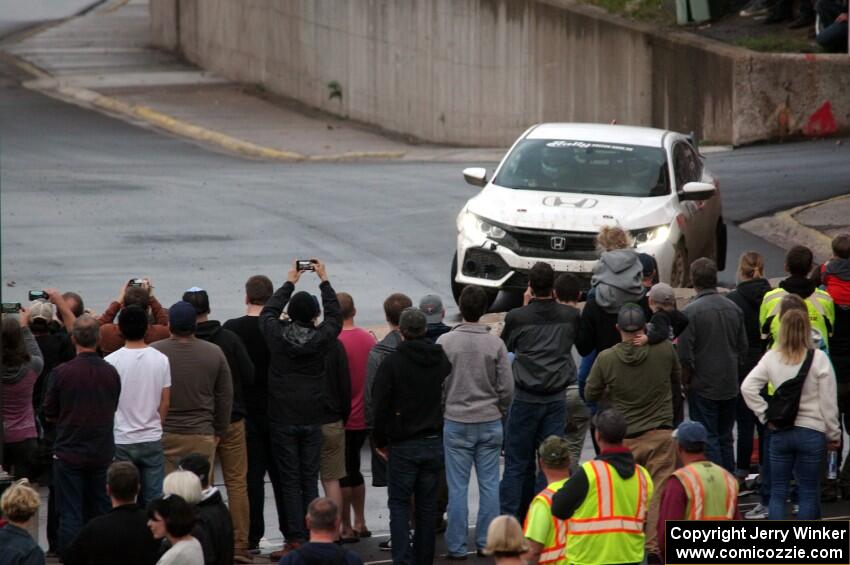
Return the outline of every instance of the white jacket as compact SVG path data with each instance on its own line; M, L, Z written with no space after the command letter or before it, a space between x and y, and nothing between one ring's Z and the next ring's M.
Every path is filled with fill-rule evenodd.
M837 387L835 374L830 360L823 351L815 350L811 368L803 385L798 413L794 425L824 432L830 442L840 440L839 414L837 404ZM752 410L762 423L766 423L765 416L768 404L759 393L768 382L776 389L786 381L795 377L802 366L802 362L792 365L784 364L779 352L770 349L762 358L756 367L750 372L741 385L741 394L748 407Z

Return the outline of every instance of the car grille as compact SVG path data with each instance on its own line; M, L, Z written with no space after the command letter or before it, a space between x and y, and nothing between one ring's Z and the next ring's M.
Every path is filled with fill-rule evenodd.
M501 243L519 256L558 259L583 260L591 261L598 259L599 254L596 248L596 234L592 233L568 231L540 230L510 227L505 229L508 234ZM563 238L563 249L553 249L552 237Z

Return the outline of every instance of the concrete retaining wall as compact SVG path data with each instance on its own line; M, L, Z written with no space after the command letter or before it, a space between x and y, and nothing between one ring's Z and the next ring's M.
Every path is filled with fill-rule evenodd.
M850 56L763 55L683 33L666 35L607 14L598 9L561 0L295 0L150 0L153 43L168 49L179 48L190 61L239 81L254 83L317 108L378 125L386 129L436 142L485 146L506 146L530 124L543 121L610 121L696 132L702 140L739 144L805 131L813 135L850 130ZM342 98L331 98L331 82L340 85Z

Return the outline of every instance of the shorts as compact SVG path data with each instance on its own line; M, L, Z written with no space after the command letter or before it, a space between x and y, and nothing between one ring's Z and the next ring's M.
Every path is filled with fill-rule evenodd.
M342 479L346 476L345 457L345 430L342 421L339 421L322 425L322 446L320 458L320 477L322 481L333 481Z

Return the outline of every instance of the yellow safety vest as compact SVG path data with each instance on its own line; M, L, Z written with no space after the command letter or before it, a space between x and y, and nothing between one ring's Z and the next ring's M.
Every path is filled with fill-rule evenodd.
M567 558L570 563L578 565L598 565L641 562L644 557L644 528L649 501L653 493L653 484L647 469L635 464L635 474L624 480L612 466L600 460L592 460L582 465L588 481L588 492L583 502L567 522Z
M831 296L823 290L816 289L814 293L804 300L807 307L812 328L820 332L826 346L828 347L828 341L834 327L835 319L835 307ZM759 314L759 322L763 339L769 336L771 340L771 348L777 344L780 324L779 315L781 300L790 293L781 288L777 288L770 291L764 295ZM765 332L765 325L769 322L769 331Z
M730 473L721 467L709 461L700 461L676 470L674 474L684 487L688 500L686 520L729 520L734 519L737 505L738 489L738 482Z
M555 535L551 546L544 547L538 561L539 564L561 563L566 563L564 553L566 545L567 529L566 522L557 518L552 515L552 527ZM534 500L541 500L549 507L551 516L552 498L556 491L548 486L536 496ZM530 511L526 518L523 530L526 531Z

